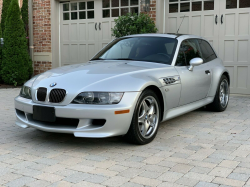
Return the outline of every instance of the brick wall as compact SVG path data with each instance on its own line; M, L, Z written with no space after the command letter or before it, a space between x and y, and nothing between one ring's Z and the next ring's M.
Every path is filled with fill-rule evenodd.
M33 0L33 23L34 47L34 53L49 52L51 52L51 7L50 0ZM46 61L42 62L38 61L34 61L34 73L37 74L42 73L52 68L52 62L48 62Z
M52 62L44 61L36 61L32 62L34 63L34 74L36 75L49 70L52 68Z
M156 0L150 0L150 10L149 14L151 18L155 21L156 21Z

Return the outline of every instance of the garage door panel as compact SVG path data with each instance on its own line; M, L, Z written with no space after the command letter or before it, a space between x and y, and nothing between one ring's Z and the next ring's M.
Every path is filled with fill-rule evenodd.
M78 45L77 44L74 44L70 45L70 64L80 63L78 61Z
M83 63L89 60L87 58L86 48L87 50L86 44L80 44L79 47L79 63Z
M199 35L200 37L201 33L201 16L192 16L192 25L191 30L192 28L191 32L192 34Z
M247 89L248 87L248 81L247 83L248 77L248 67L246 66L238 66L237 69L237 88L243 89Z
M203 22L204 26L204 37L210 37L214 36L214 24L215 20L214 15L205 15L204 18L204 24Z
M69 29L69 27L70 29L69 24L64 24L60 27L62 27L61 30L61 40L62 42L66 42L69 41L69 35L70 37Z
M79 23L79 41L84 42L82 41L86 41L86 23Z
M226 14L225 17L224 25L225 29L223 30L225 31L224 35L227 36L234 36L235 34L236 25L235 24L235 19L236 15L234 14ZM222 19L223 21L223 18Z
M176 33L177 29L178 29L177 26L177 17L170 17L169 19L168 17L169 27L169 33Z
M91 59L95 54L96 49L96 45L94 44L88 44L88 59Z
M70 45L68 44L64 44L63 46L62 44L61 51L62 51L61 55L61 59L62 65L66 64L67 63L68 64L70 60L69 59L70 53L69 55L70 50L68 49L70 49Z
M249 36L249 26L247 25L250 25L249 22L249 13L240 13L239 16L238 20L239 24L239 28L238 26L239 32L238 30L239 36Z
M96 39L96 34L95 30L96 32L95 27L96 29L97 25L95 22L92 22L88 23L88 25L87 31L88 35L87 40L90 41L95 41Z
M101 35L102 40L109 40L109 42L111 38L110 23L109 21L106 22L102 22L101 27L101 31L102 37Z
M239 40L238 43L238 62L243 63L248 63L249 61L248 57L249 49L249 41L247 40Z
M70 40L73 41L77 41L78 39L78 27L77 23L71 23L70 26Z
M178 28L181 23L182 22L182 24L179 30L179 33L187 34L191 33L189 31L189 23L190 25L189 21L190 21L189 17L185 17L184 20L183 17L184 16L180 17L179 22L179 24L177 24L177 30ZM173 32L176 33L176 32L177 31ZM183 20L183 23L182 21Z
M223 59L225 64L232 63L234 62L234 57L235 45L235 41L233 40L225 40L224 42L224 46L222 46L222 50L224 47L224 57Z

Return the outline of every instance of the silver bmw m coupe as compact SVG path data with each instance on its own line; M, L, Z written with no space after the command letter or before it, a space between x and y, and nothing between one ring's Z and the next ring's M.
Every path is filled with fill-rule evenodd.
M70 133L77 137L100 138L123 135L128 140L137 144L146 144L152 141L156 136L160 122L165 121L204 106L211 110L221 112L226 109L229 101L229 91L230 79L229 74L209 42L200 37L191 35L159 34L144 34L123 37L112 41L93 58L89 62L57 68L36 76L24 84L19 95L15 98L16 118L16 125L25 128L32 127L44 131L59 133Z

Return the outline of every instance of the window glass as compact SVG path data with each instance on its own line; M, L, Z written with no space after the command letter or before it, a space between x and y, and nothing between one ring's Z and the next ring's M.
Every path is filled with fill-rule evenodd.
M204 10L214 10L214 0L210 0L212 1L204 1Z
M119 0L111 0L112 4L112 7L119 7Z
M226 0L226 9L238 8L237 7L237 0Z
M80 2L79 5L79 10L85 10L86 6L85 8L85 2Z
M129 4L128 0L121 0L121 6L128 6Z
M189 39L191 40L186 40L182 42L177 59L176 66L180 66L189 65L190 61L194 58L198 58L196 57L202 58L197 41L194 39Z
M91 2L87 2L87 9L94 9L94 1L89 1Z
M64 13L63 16L63 20L69 20L69 13Z
M171 65L173 56L174 55L177 41L176 39L159 37L132 37L134 38L129 38L117 39L107 46L97 55L92 59L116 60L120 60L125 59L139 61L154 62L167 64Z
M181 3L180 6L180 12L189 12L190 10L190 3Z
M102 0L102 7L105 8L109 8L110 6L110 0Z
M138 0L130 0L130 4L131 6L138 5Z
M110 16L110 10L108 8L107 10L103 10L103 18L109 18Z
M192 2L192 11L201 11L202 9L202 2L201 1L199 2Z
M88 11L87 13L88 19L94 19L94 11Z
M199 44L202 54L204 62L208 62L213 60L217 58L216 53L215 55L214 51L211 46L207 41L202 40L198 40Z
M83 12L79 12L79 19L86 19L86 12L84 10Z
M63 11L69 11L69 4L67 3L68 4L63 4Z
M187 66L184 52L182 48L180 48L177 58L175 66Z
M139 0L102 0L102 12L103 18L117 17L125 15L129 13L133 13L138 14L139 12Z
M129 9L127 8L122 8L121 11L121 15L127 15L129 13Z
M77 12L71 12L71 20L76 20L77 18Z
M112 17L119 17L119 9L112 9Z
M134 7L130 9L131 14L132 13L134 13L138 14L139 10L138 11L138 7Z
M77 3L71 3L71 8L72 12L73 10L77 10Z
M250 0L240 0L239 4L239 8L246 8L250 7Z
M174 13L178 12L178 4L169 4L169 13Z

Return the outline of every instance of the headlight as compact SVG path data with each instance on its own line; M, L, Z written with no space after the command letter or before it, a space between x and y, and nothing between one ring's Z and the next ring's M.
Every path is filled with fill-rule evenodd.
M123 96L124 93L118 93L100 92L82 92L74 99L72 103L77 104L97 104L101 105L108 104L118 104L121 100Z
M20 96L28 99L32 99L31 92L31 88L26 86L23 86L20 92Z

